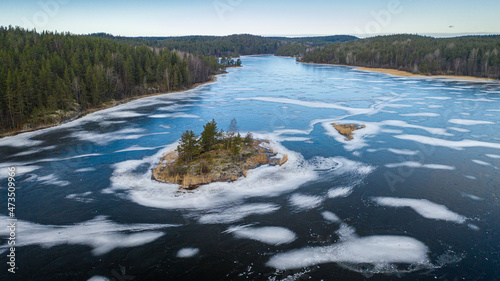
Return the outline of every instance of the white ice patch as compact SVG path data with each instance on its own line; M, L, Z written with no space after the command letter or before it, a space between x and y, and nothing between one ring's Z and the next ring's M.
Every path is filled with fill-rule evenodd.
M89 191L90 192L86 192L78 194L70 194L65 197L65 198L74 200L79 202L86 203L90 203L94 201L94 199L93 198L89 198L87 197L93 193Z
M424 164L414 161L404 161L406 162L399 163L395 163L385 164L385 167L390 168L406 167L413 168L425 168L429 169L446 170L455 170L456 168L452 166L437 164Z
M147 116L150 118L202 118L198 115L190 114L179 112L178 113L166 114L158 114Z
M278 245L287 244L293 242L297 238L294 232L288 229L281 227L275 227L273 226L265 227L234 226L236 227L230 227L226 232L231 233L237 238L249 239L261 242L266 244L273 245Z
M339 223L341 222L340 218L335 214L329 211L325 211L321 213L324 219L330 222Z
M14 167L15 169L15 173L16 177L20 177L40 168L40 166L30 165L26 165L22 166L16 165L13 163L9 163L4 166L0 166L0 180L7 179L9 176L9 172L8 168L10 167Z
M128 118L144 116L144 114L140 114L132 111L114 111L116 112L112 112L102 115L105 115L111 118Z
M424 136L418 135L412 135L406 134L404 135L398 135L393 137L404 140L408 140L418 142L424 144L435 146L441 146L459 150L466 148L473 147L480 147L493 148L500 149L500 143L494 143L486 142L471 140L463 139L465 140L455 141L445 140L441 139Z
M486 154L484 155L490 158L496 159L500 159L500 155L492 154Z
M115 153L123 152L134 151L154 150L160 148L164 146L150 147L143 147L139 145L134 145L127 148L120 150L116 151Z
M418 154L420 152L418 151L409 150L403 149L397 149L389 148L388 151L393 153L395 154L402 155L413 156Z
M324 199L318 196L314 196L299 194L293 194L290 198L290 203L295 207L302 210L306 210L315 208L319 206L320 206Z
M272 204L268 204L263 203L259 204L249 204L241 206L231 208L221 211L203 215L199 218L199 222L205 224L220 224L231 223L239 221L248 216L255 215L262 215L271 213L279 209L279 206Z
M453 98L450 97L424 97L428 99L441 100L448 100Z
M441 115L437 113L431 113L423 112L421 113L413 113L403 114L399 114L400 116L409 117L438 117Z
M466 133L470 132L470 130L462 128L454 127L448 127L448 129L453 130L459 132Z
M11 156L16 157L30 155L44 151L49 150L56 148L56 146L47 146L45 147L28 150L21 152L17 153Z
M395 134L402 134L403 132L402 130L388 129L382 129L380 130L382 133Z
M481 229L477 226L473 224L468 224L468 227L473 230L478 231Z
M195 256L199 254L199 249L197 248L184 248L178 251L176 256L179 258L190 258Z
M413 128L423 130L428 132L432 134L449 136L453 136L451 134L447 133L445 129L439 128L435 128L422 126L410 124L406 122L399 120L386 120L379 123L386 126L394 126L406 128Z
M472 180L476 180L476 177L475 177L471 175L464 175L464 177L465 177Z
M87 280L88 281L107 281L111 280L103 276L95 275L97 276L94 276Z
M49 248L54 246L71 244L72 245L86 245L92 248L92 253L97 256L105 254L116 248L135 247L149 243L164 235L162 231L150 231L176 226L168 224L131 224L127 225L115 223L102 216L98 216L92 220L72 225L45 225L19 220L17 222L17 227L16 246L20 247L34 245L38 245L44 248ZM9 233L8 228L0 228L0 236L6 237ZM8 217L0 215L0 220L6 226ZM8 244L0 245L0 249L10 247ZM126 234L121 232L135 232Z
M25 134L21 134L17 135L8 137L0 138L0 146L22 147L36 146L41 144L44 141L34 140L33 140L27 137L25 137Z
M62 186L60 187L66 186L70 184L71 183L67 181L63 181L58 178L56 174L52 174L45 176L41 177L37 177L37 181L45 185L51 185Z
M493 166L492 164L481 160L473 159L471 161L479 165L488 166Z
M89 172L94 171L97 169L95 168L89 167L87 168L83 168L77 169L73 172L78 172L76 173L80 172L82 173L85 172Z
M451 119L447 121L450 123L456 124L469 126L487 124L496 124L495 122L478 120L460 119Z
M348 112L351 114L364 114L368 113L372 111L372 109L356 108L352 108L337 104L331 103L327 103L319 101L304 101L291 99L287 98L267 97L252 97L250 98L236 98L236 100L253 100L260 101L277 103L288 104L298 105L311 108L326 108L343 110Z
M309 247L291 251L275 255L268 261L267 265L280 270L284 270L300 268L326 263L341 263L364 264L370 264L379 270L388 269L392 268L391 264L400 263L425 266L429 266L429 260L427 256L428 250L427 246L414 238L401 236L367 236L369 237L355 238L328 246L320 247Z
M347 186L349 187L341 187L333 188L328 191L327 196L330 198L345 197L349 196L352 192L353 191L353 187L351 186Z
M144 134L137 134L142 133L146 130L138 128L128 128L124 129L118 131L106 133L98 133L86 131L79 131L72 133L71 137L75 137L83 141L87 141L95 143L99 145L105 145L113 141L120 140L125 140L136 139L140 138L144 136Z
M483 198L470 194L463 192L461 193L463 197L466 197L476 201L479 201L484 200Z
M403 207L409 207L422 216L430 219L450 221L458 223L464 223L467 218L452 211L443 205L440 205L425 199L394 198L392 197L374 197L372 200L381 206L396 207L396 208Z

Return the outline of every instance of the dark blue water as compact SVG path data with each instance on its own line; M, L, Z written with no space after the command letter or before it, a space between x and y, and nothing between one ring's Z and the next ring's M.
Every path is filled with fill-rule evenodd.
M96 113L58 127L1 139L0 234L2 238L0 280L344 280L431 280L500 280L499 198L500 194L500 85L496 83L396 77L378 73L362 72L350 67L298 64L293 59L268 56L243 57L244 68L231 69L215 82L190 91L147 98ZM251 131L256 137L272 140L270 146L290 159L281 167L262 166L234 183L214 183L192 191L183 191L174 185L151 181L151 169L162 155L173 149L176 141L186 129L201 133L203 124L214 118L222 129L226 129L234 117L242 134ZM16 275L7 271L8 239L7 167L16 167ZM363 124L365 128L355 132L354 140L347 140L332 128L333 122Z

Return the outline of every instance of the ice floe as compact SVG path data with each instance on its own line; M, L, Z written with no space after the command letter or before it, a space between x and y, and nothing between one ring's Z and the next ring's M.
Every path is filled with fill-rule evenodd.
M341 221L339 217L335 214L329 211L325 211L321 213L321 214L325 220L330 221L328 222L340 223Z
M500 155L492 154L486 154L484 155L490 158L496 159L500 159Z
M199 254L200 250L197 248L184 248L178 251L176 256L179 258L190 258L195 256Z
M38 176L36 180L42 184L47 185L54 185L62 187L65 186L69 185L70 183L71 182L67 181L60 180L56 174L49 174L51 175L42 176Z
M456 124L470 126L476 125L489 124L495 124L494 122L488 121L477 120L461 119L451 119L447 121L454 124Z
M339 187L333 188L328 191L327 196L330 198L345 197L349 196L352 192L353 190L353 186L347 186L345 187Z
M225 232L231 233L237 238L242 238L249 239L261 242L266 244L273 245L277 245L288 244L292 242L297 238L295 233L290 230L286 228L273 226L261 227L239 226L235 226L230 228Z
M393 153L395 154L402 155L413 156L418 154L420 152L418 151L403 149L397 149L389 148L388 151Z
M354 238L328 246L320 247L309 247L277 254L268 261L267 265L274 268L282 270L294 269L326 263L370 264L374 267L373 271L379 271L384 272L397 271L392 264L401 263L417 266L427 267L430 263L427 254L429 250L425 244L411 237L399 236L383 236L370 236L358 238Z
M468 140L466 139L458 141L445 140L437 138L430 137L418 135L403 134L405 135L397 135L393 137L404 140L408 140L418 142L424 144L435 146L439 146L446 147L458 150L461 150L465 148L474 147L480 147L493 148L500 149L500 143L482 142L483 141Z
M90 203L94 201L94 199L93 198L89 198L87 197L93 193L89 191L87 192L86 192L78 194L70 194L65 197L65 198L74 200L79 202L86 203Z
M455 170L456 168L452 166L447 165L435 164L424 164L414 161L404 161L406 162L399 163L395 163L385 164L385 167L390 168L406 167L413 168L425 168L429 169L446 170Z
M393 198L395 197L375 197L371 199L376 203L381 206L394 207L398 208L401 207L407 207L411 208L416 212L422 216L430 219L450 221L458 223L463 223L466 221L466 217L449 210L446 206L435 203L425 199Z
M315 196L299 194L294 194L290 197L290 201L291 205L292 205L298 209L304 210L316 208L316 207L320 206L323 200L324 199L319 196Z
M453 130L459 132L466 133L470 132L470 130L462 128L452 127L448 127L448 129Z
M464 197L470 198L470 199L478 201L484 200L483 198L470 194L463 192L460 194Z
M84 222L71 225L43 225L18 219L17 226L21 231L17 232L16 246L20 247L34 245L38 245L44 248L48 248L60 245L85 245L92 248L92 254L97 255L103 255L117 248L135 247L149 243L161 237L165 233L157 230L176 226L169 224L118 224L103 216L99 216L91 220ZM0 228L0 236L7 236L9 232L7 228ZM7 225L7 221L8 217L0 215L0 221L3 221L2 225ZM6 244L0 245L0 249L10 247Z
M399 114L400 116L409 117L438 117L441 115L437 113L420 112L422 113L415 113Z
M87 167L89 168L83 168L77 169L73 172L89 172L97 170L95 169L97 168Z
M355 108L347 107L342 105L331 103L327 103L319 101L305 101L286 98L270 97L252 97L250 98L235 98L238 100L253 100L260 101L277 103L288 104L298 105L311 108L326 108L343 110L348 112L351 114L364 114L368 113L372 111L372 109L360 108Z
M97 275L95 276L94 276L87 280L88 281L107 281L111 280L106 277Z
M255 215L262 215L271 213L279 209L280 207L274 204L262 203L256 203L252 204L248 204L231 208L226 209L222 211L214 211L210 213L202 215L198 221L204 224L220 224L231 223L239 221L243 219L248 216Z

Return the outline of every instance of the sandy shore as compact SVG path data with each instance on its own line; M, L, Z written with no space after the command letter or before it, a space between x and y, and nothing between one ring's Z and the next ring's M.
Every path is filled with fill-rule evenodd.
M468 76L441 75L433 75L427 76L425 75L415 74L408 72L399 70L382 68L374 68L360 67L355 68L361 71L366 71L383 73L403 77L408 77L431 78L443 78L457 80L462 80L482 82L500 82L500 80L493 79Z

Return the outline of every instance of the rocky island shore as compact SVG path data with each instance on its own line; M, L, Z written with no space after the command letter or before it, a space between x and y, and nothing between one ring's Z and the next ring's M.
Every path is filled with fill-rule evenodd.
M249 133L243 138L237 133L235 120L234 119L228 132L218 131L216 122L213 120L204 126L204 130L199 137L191 131L186 131L182 136L177 149L163 156L156 167L152 171L152 178L158 182L179 184L181 188L194 189L213 182L234 181L243 176L246 177L248 171L264 164L275 165L283 165L287 160L287 155L280 155L271 148L268 140L257 140Z

